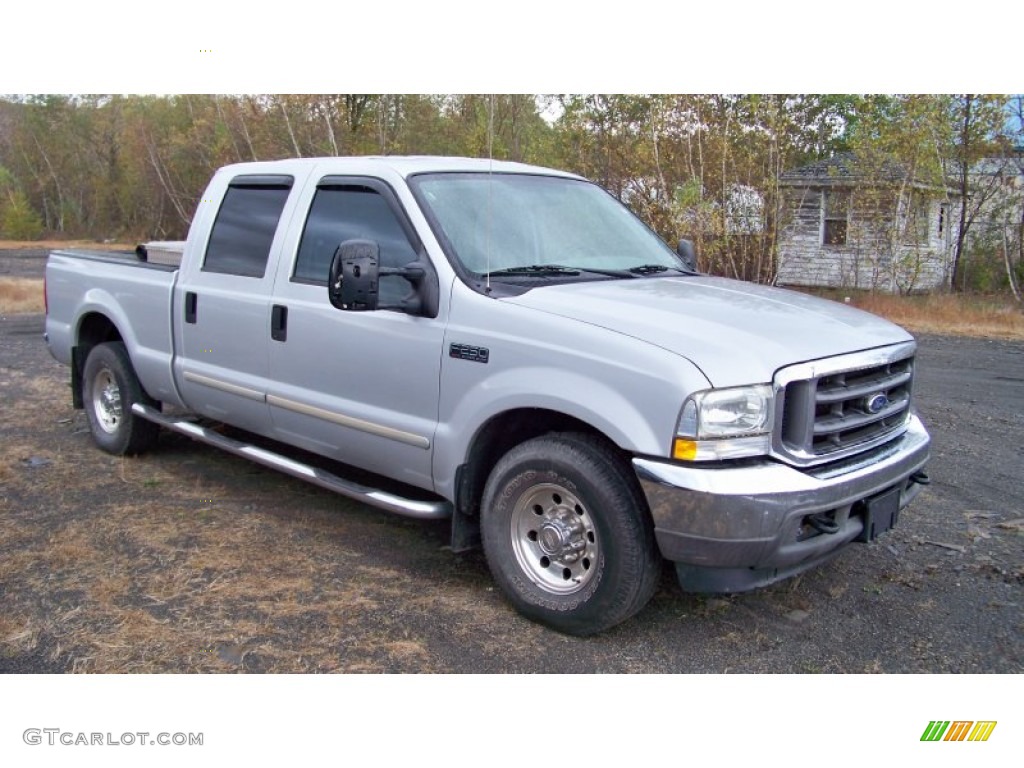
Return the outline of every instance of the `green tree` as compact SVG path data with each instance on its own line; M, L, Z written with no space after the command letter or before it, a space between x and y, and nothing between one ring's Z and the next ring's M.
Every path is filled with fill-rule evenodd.
M40 238L44 230L43 223L37 212L33 209L24 194L19 190L12 189L6 193L0 207L0 233L4 238L16 240L34 240Z

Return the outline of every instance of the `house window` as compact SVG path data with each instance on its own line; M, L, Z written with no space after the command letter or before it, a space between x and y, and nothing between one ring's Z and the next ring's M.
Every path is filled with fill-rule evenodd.
M931 220L932 212L930 201L922 195L914 194L911 201L913 202L911 227L908 234L914 236L914 244L923 245L927 245L929 241L929 221Z
M937 234L940 239L944 236L947 217L947 212L948 206L944 204L939 206L938 226L938 230Z
M824 203L824 223L822 235L822 241L823 245L840 246L847 244L849 204L849 193L845 192L827 191L823 193Z

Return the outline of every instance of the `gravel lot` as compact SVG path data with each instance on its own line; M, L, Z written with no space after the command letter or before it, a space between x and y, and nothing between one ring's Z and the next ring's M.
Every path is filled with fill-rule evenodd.
M41 278L44 272L46 260L50 251L43 248L31 248L27 249L6 249L0 252L0 276L7 277Z
M682 594L668 570L652 603L634 619L596 638L570 639L526 621L512 611L493 587L481 554L456 555L447 549L447 525L395 518L168 433L155 451L136 460L110 457L92 446L83 414L71 409L66 370L50 357L42 341L43 317L33 314L0 319L0 672L357 671L380 672L981 672L1020 673L1024 667L1024 490L1019 479L1024 461L1024 343L933 337L920 338L917 406L934 438L930 488L902 515L899 526L874 544L850 546L835 562L796 579L755 593L712 599Z

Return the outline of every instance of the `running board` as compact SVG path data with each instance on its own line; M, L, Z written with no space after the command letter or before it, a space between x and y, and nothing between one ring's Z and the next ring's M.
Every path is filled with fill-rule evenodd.
M442 519L451 517L452 505L446 501L421 501L406 498L346 480L323 470L286 457L268 450L233 439L189 421L166 416L152 407L137 403L132 406L133 413L163 427L224 450L231 453L363 503L403 516L421 519Z

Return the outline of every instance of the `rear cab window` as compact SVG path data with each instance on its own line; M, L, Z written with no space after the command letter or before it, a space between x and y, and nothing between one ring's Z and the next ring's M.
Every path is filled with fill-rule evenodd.
M225 194L213 225L201 271L257 278L262 278L265 274L272 243L293 182L292 176L239 176L232 180Z

